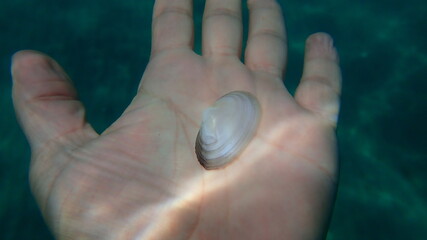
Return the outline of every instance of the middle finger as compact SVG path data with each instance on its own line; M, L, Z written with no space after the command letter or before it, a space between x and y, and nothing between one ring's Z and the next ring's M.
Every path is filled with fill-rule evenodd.
M207 57L223 57L234 56L239 57L241 52L242 37L241 0L207 0L206 3L203 19L203 38L202 43L203 55Z

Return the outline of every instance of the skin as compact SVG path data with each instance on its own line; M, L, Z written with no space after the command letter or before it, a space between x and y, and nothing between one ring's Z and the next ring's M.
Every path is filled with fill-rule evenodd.
M203 52L201 56L193 53L193 30L192 5L190 0L157 0L154 7L151 58L143 76L137 94L120 118L99 135L85 119L85 111L70 80L58 64L44 54L32 51L20 51L14 55L12 65L14 106L32 150L30 178L32 188L44 217L57 239L317 239L324 238L335 196L338 170L337 166L335 128L338 114L341 79L337 54L329 35L322 33L313 34L307 39L303 75L295 96L290 95L282 81L286 60L286 35L280 7L274 0L249 0L250 30L243 64L239 59L242 41L241 0L207 0L203 22ZM194 150L194 143L200 124L202 111L222 95L235 90L249 91L258 98L262 112L260 125L254 138L247 147L230 165L218 170L206 170L198 163Z

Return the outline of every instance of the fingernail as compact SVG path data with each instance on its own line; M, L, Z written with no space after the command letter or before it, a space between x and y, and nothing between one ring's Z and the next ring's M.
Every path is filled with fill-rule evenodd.
M320 33L316 33L312 35L308 38L307 43L308 57L311 58L317 58L319 57L324 58L328 58L332 60L338 60L338 56L336 51L334 45L332 37L329 34L321 32Z
M320 45L324 47L331 48L333 47L333 40L329 34L321 32L322 33L318 33L311 35L309 39L310 43L316 44Z
M12 64L11 68L12 78L18 81L24 79L28 82L37 81L41 77L46 78L53 75L63 75L57 68L54 63L52 59L45 55L39 52L28 50L16 52L12 57Z

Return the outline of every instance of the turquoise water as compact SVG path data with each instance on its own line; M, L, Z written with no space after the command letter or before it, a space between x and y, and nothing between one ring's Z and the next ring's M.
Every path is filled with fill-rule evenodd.
M342 108L338 130L340 151L341 173L337 199L327 240L343 239L347 240L374 239L427 239L427 142L424 138L427 134L427 34L426 12L427 8L425 1L341 1L337 0L317 1L292 1L281 1L286 16L289 40L289 62L286 76L289 89L293 91L301 74L304 40L311 33L318 31L328 31L334 38L341 57L344 81L343 85ZM0 239L53 239L42 219L29 190L27 173L30 155L28 145L16 121L11 103L10 56L16 51L22 49L34 49L48 53L62 64L73 80L87 109L89 122L100 132L115 120L131 100L148 60L150 48L151 9L154 1L82 1L15 0L0 2L0 122ZM204 1L195 0L196 42L200 42L200 25ZM196 44L196 51L200 50L200 44Z

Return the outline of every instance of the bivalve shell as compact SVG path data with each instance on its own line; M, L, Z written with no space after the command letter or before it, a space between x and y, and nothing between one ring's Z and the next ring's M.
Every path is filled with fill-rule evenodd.
M251 93L240 91L235 91L227 94L219 99L210 107L203 112L201 127L198 133L195 146L197 158L202 166L206 169L215 169L223 167L229 163L240 154L252 139L258 127L260 116L260 108L257 99Z

